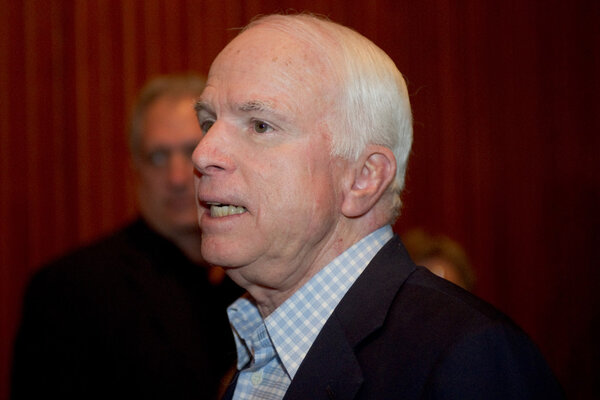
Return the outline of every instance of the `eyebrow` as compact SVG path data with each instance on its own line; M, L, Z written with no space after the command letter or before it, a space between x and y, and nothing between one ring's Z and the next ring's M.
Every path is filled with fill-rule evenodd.
M197 114L198 112L203 111L212 112L212 108L205 102L201 100L197 100L194 106L194 110L195 110Z
M236 104L234 105L234 109L238 111L243 113L256 112L262 112L272 114L280 117L278 118L286 119L279 109L274 108L274 102L270 101L260 100L250 100L242 103ZM194 106L196 113L205 112L211 114L215 114L212 107L208 102L202 100L198 100Z
M241 104L237 107L239 111L244 112L254 112L252 111L269 112L274 113L275 111L274 106L273 108L272 102L263 101L259 100L251 100Z

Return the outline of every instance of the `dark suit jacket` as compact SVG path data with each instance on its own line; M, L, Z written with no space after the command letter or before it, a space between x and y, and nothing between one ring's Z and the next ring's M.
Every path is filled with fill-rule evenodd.
M284 400L357 399L552 399L562 397L561 390L544 360L526 335L505 316L473 295L413 264L399 239L395 236L376 256L348 292L324 326L300 367L285 396Z
M190 262L176 246L150 229L143 221L139 220L111 236L68 255L41 269L32 279L25 296L22 321L15 345L12 382L12 399L56 398L65 399L103 399L120 398L143 399L214 399L222 375L235 359L235 347L225 312L226 306L241 294L241 290L228 280L218 288L208 284L205 268Z

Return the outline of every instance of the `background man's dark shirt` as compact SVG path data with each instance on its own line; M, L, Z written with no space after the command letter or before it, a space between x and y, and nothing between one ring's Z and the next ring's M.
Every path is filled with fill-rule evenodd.
M175 245L151 230L144 221L138 220L110 237L70 254L41 269L31 281L25 296L22 321L15 345L12 384L12 399L54 397L83 399L125 397L143 399L210 399L215 397L222 376L235 360L235 349L225 310L226 306L241 294L241 290L227 278L218 288L207 281L206 269L191 262Z

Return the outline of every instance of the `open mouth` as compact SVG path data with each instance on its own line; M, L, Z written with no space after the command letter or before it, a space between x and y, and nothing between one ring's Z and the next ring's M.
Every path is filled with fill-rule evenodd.
M210 209L210 213L211 217L222 217L234 215L241 214L247 211L245 207L239 206L222 204L220 203L208 202L207 205Z

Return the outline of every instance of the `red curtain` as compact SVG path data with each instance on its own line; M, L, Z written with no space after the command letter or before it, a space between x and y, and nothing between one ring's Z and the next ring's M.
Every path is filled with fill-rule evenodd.
M0 387L0 399L7 395L11 344L18 321L23 288L31 274L45 261L119 226L134 215L133 192L128 181L125 132L128 111L135 93L148 78L161 73L191 71L206 73L214 56L254 15L291 9L321 13L362 33L390 54L408 81L414 113L415 142L407 180L403 213L395 228L400 233L415 226L448 235L466 247L477 276L476 293L514 318L540 347L572 399L592 397L598 361L600 268L600 176L600 103L600 1L487 1L333 0L275 1L113 0L66 1L0 0Z

